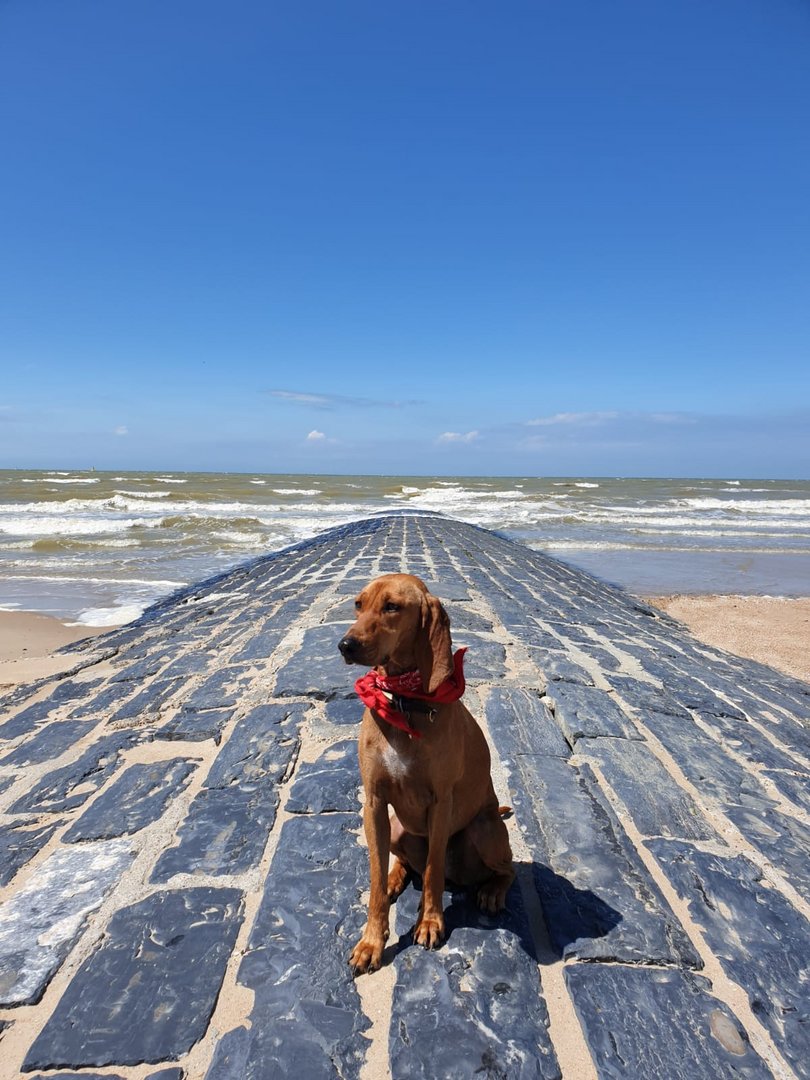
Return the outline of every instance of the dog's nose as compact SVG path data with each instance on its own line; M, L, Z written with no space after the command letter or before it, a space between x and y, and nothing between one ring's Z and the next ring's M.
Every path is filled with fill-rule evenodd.
M352 663L360 644L356 638L347 635L340 640L337 647L347 663Z

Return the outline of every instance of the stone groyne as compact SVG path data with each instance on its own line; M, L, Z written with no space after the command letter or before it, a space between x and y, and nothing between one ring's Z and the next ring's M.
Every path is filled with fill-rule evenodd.
M191 588L157 605L135 624L72 647L67 674L12 691L0 704L0 1076L211 1080L431 1078L627 1078L631 1080L810 1077L810 685L700 644L678 624L611 586L484 530L439 516L403 514L363 520ZM516 811L509 825L519 875L502 916L483 916L461 895L446 895L449 936L441 949L428 953L409 941L419 895L410 887L397 903L383 970L353 981L346 958L363 924L367 871L361 831L355 737L361 709L335 644L352 619L351 598L372 576L401 569L421 576L450 612L455 646L467 645L468 703L491 740L496 791Z

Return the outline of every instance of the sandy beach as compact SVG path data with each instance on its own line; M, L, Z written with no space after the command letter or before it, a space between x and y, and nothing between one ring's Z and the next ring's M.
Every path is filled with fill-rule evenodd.
M112 627L99 628L83 626L71 626L51 616L19 611L0 611L0 692L13 686L57 673L73 665L71 658L58 655L56 650L75 641L109 631Z
M770 665L781 671L810 682L810 598L789 599L749 596L695 596L673 595L645 599L681 622L700 640L729 652ZM51 616L16 611L0 613L0 690L58 672L70 666L71 660L55 653L63 646L91 635L97 635L109 631L114 627L71 626Z

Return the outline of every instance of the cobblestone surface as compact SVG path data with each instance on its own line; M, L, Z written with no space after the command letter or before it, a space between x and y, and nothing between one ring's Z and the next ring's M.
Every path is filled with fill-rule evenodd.
M12 691L0 704L0 1076L190 1080L451 1077L665 1080L678 1077L810 1078L810 784L810 686L699 643L672 619L607 584L489 532L437 515L391 514L355 523L184 590L151 608L138 622L67 649L64 674ZM501 917L483 917L461 896L446 896L449 939L433 954L411 945L418 893L411 885L400 898L382 971L353 982L346 959L363 922L367 878L353 733L363 710L351 692L357 670L343 666L335 645L352 618L351 597L372 576L394 570L418 573L449 608L456 646L469 646L467 701L489 735L498 797L515 808L510 827L519 877Z

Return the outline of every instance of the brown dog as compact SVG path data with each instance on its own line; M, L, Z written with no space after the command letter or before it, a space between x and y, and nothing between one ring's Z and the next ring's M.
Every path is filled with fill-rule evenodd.
M511 849L490 776L490 752L480 727L459 699L442 704L424 700L425 696L453 697L454 671L449 619L443 607L417 576L390 573L366 585L355 601L357 620L338 645L346 662L372 666L383 680L394 676L393 685L408 684L411 671L410 685L420 685L422 697L410 698L404 692L389 705L386 700L364 712L359 737L359 761L365 792L364 823L370 859L370 894L367 925L349 960L357 974L379 968L387 936L390 904L401 893L412 870L423 876L423 893L413 940L431 949L445 936L442 900L446 877L459 886L477 886L479 907L493 913L504 906L505 895L514 878ZM388 873L390 850L397 859ZM396 710L388 721L383 714Z

